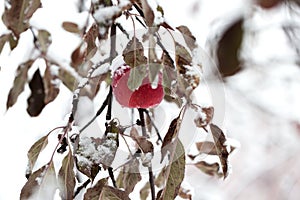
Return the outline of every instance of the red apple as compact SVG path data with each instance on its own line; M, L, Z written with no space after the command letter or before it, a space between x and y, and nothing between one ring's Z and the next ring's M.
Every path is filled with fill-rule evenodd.
M164 95L162 83L162 76L163 75L159 74L159 79L158 84L156 88L152 88L151 84L147 75L143 80L141 86L134 91L131 91L128 87L127 83L129 78L131 68L127 65L123 65L114 72L112 85L113 87L113 93L115 97L119 104L125 107L134 108L148 108L153 107L159 104L162 100Z

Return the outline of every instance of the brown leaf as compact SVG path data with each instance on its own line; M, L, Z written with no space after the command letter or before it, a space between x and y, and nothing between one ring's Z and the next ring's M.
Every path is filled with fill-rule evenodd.
M53 72L54 70L52 69L56 66L48 65L48 63L44 74L44 76L43 81L45 89L45 97L44 102L46 105L54 100L57 96L59 92L59 87L58 83L60 82L57 75Z
M178 133L181 122L180 117L179 119L179 115L178 117L172 120L172 122L171 122L168 130L167 133L164 138L163 141L161 148L161 162L162 162L168 151L169 153L172 148L172 144L170 144L177 134Z
M143 11L146 24L148 27L152 27L154 22L154 13L152 9L148 3L147 0L139 0L141 1L142 9Z
M146 200L150 192L150 184L151 183L147 182L140 191L140 199L142 200Z
M183 199L187 199L192 200L192 196L193 195L189 194L190 190L187 190L181 187L180 187L178 196L179 196Z
M59 78L63 83L70 91L74 91L74 90L76 87L77 81L75 77L69 72L66 70L62 68L59 68L59 74L58 76Z
M186 43L190 50L193 51L197 46L196 39L191 32L187 26L182 25L182 26L177 27L175 28L181 32Z
M166 178L167 180L166 185L163 190L162 195L159 199L161 200L166 199L175 199L179 192L180 187L184 177L185 171L185 153L184 148L182 144L179 139L178 139L174 154L173 160L170 160L170 170Z
M73 170L74 166L74 161L73 156L71 151L69 150L68 154L65 157L62 162L62 165L59 171L58 176L59 183L60 197L63 199L73 199L73 195L75 186L75 175Z
M204 161L201 161L194 164L194 165L203 172L208 175L213 176L222 177L223 175L223 174L219 172L219 168L220 168L218 163L214 163L210 164Z
M122 54L125 62L127 65L133 68L147 63L147 59L144 55L144 48L142 43L135 37L133 37L128 43Z
M92 57L96 53L97 49L95 42L96 42L96 39L99 33L99 30L96 24L93 24L88 31L84 36L84 41L85 41L87 45L86 52L86 58L88 59Z
M31 91L31 95L30 96L27 100L28 105L27 110L28 114L31 116L38 116L46 105L44 101L45 97L44 85L42 77L41 77L39 69L37 69L29 83L29 87Z
M0 38L0 55L5 44L9 39L10 35L8 34L3 34L5 35L1 35Z
M47 198L49 199L53 199L55 192L57 188L57 182L56 175L53 163L52 161L49 166L49 164L48 164L42 167L31 175L28 180L23 187L21 191L20 198L21 200L34 199L43 199Z
M228 175L228 158L229 154L228 152L225 144L227 140L222 130L217 126L213 124L210 124L211 133L212 133L215 144L216 150L218 154L222 167L223 174L224 176L224 180Z
M29 21L34 12L40 7L41 7L41 3L40 0L25 0L21 1L17 0L6 1L6 5L4 15L3 13L2 19L4 23L7 27L8 28L13 31L14 34L18 39L20 34L28 29L29 25Z
M103 188L99 199L108 200L112 200L110 199L117 200L130 200L130 199L127 193L124 191L108 186L104 186Z
M154 182L155 186L157 186L159 188L163 187L165 183L166 175L166 173L167 167L164 167L156 178Z
M195 123L197 127L202 128L206 127L212 120L213 118L214 112L214 108L212 107L202 107L204 108L200 108L198 115L194 120L194 124Z
M239 57L239 52L243 38L243 30L242 26L244 21L243 18L239 18L239 19L232 23L224 32L221 38L218 43L217 52L218 67L219 71L223 77L234 75L236 73L241 70L241 65Z
M47 135L45 136L44 136L38 140L32 145L27 154L29 164L28 166L29 168L28 175L30 175L33 168L36 162L39 155L43 149L47 146L48 142L48 135Z
M40 50L43 54L46 54L47 50L48 50L48 48L52 42L51 35L47 30L38 30L38 34L36 43Z
M120 188L124 188L126 193L130 194L134 189L137 183L142 179L141 175L139 171L139 161L136 159L134 159L125 165L124 166L120 172L120 173L117 179L117 186Z
M66 21L62 23L62 25L63 29L69 32L74 33L80 33L80 30L77 24L72 22Z
M186 74L187 68L186 70L186 66L190 66L192 63L192 58L190 54L185 47L180 44L176 42L175 56L175 60L177 69L178 70L180 74Z
M17 70L17 74L14 81L13 86L10 90L9 93L6 106L7 108L7 109L15 104L19 95L21 94L24 89L24 86L27 81L27 74L29 69L32 65L34 61L32 60L30 60L26 62L21 64L18 68Z
M215 147L215 144L212 142L207 141L203 142L197 142L196 145L197 148L200 153L203 153L211 155L218 155L217 151Z
M82 64L84 60L85 56L85 53L86 49L83 49L83 45L80 45L72 52L71 57L71 65L77 72L78 70L78 69Z
M100 195L104 186L107 184L108 178L105 178L101 179L92 187L88 189L87 190L85 194L84 195L84 200L98 200L100 199Z
M135 141L141 149L143 153L146 153L153 152L153 144L143 136L139 136L137 131L136 128L132 127L131 132L130 130L130 135Z

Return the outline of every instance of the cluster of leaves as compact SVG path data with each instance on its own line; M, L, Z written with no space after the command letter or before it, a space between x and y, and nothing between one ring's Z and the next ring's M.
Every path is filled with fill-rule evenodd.
M180 26L175 29L162 20L157 23L156 17L163 17L163 9L158 5L154 10L146 0L119 1L115 3L111 1L92 0L90 10L90 15L94 20L92 24L87 23L81 30L74 22L65 22L61 25L65 30L82 37L82 42L73 52L71 56L71 62L68 67L60 64L48 56L47 50L51 43L51 34L46 30L38 30L30 26L29 19L41 5L40 0L28 0L22 1L12 0L7 2L3 19L4 23L11 32L0 37L0 52L7 41L12 50L16 47L21 33L28 30L32 32L34 46L38 56L24 62L18 67L13 86L9 93L7 101L7 109L15 104L24 87L28 83L31 93L28 99L28 106L27 111L30 116L38 116L46 105L54 100L59 93L59 83L61 82L74 93L73 102L73 108L66 126L56 128L34 143L28 152L28 167L26 175L28 179L21 192L20 199L27 199L32 196L42 199L43 197L52 198L58 188L61 199L72 199L85 189L84 199L129 199L129 195L142 178L140 171L143 167L149 171L149 181L140 192L141 199L146 199L150 192L152 199L173 199L178 195L187 199L191 199L189 192L180 186L184 177L186 162L185 150L178 136L186 108L192 108L200 114L195 120L195 126L205 130L209 127L215 142L196 143L200 153L205 153L218 156L220 161L213 164L197 162L195 165L207 174L221 176L225 178L228 174L228 157L230 153L226 143L227 139L221 129L211 123L213 116L213 108L202 108L197 105L193 104L191 94L200 83L200 78L196 72L195 67L201 67L198 63L194 63L193 57L197 48L196 40L187 26ZM169 102L175 102L181 110L178 116L171 121L168 131L162 139L147 109L139 109L140 120L131 125L120 125L116 115L112 120L111 111L112 91L110 69L104 66L108 66L117 55L115 48L115 42L116 27L128 35L126 31L120 24L116 23L116 19L123 16L142 24L148 32L140 40L135 34L128 42L122 53L123 59L128 66L132 67L128 81L128 88L134 90L140 87L144 78L148 77L153 85L157 79L157 75L162 74L164 93L164 99ZM104 81L109 86L110 90L104 102L91 122L107 108L106 121L106 130L102 138L86 137L80 134L90 123L70 136L71 131L75 129L74 121L79 95L84 95L93 99L99 90L99 84ZM135 143L135 153L128 146L128 157L120 167L120 171L115 181L114 172L118 169L112 169L111 165L119 148L119 140L121 136L127 145L127 138ZM158 30L162 28L171 31L178 31L183 35L185 45L173 38L175 50L173 57L160 40ZM38 157L48 144L49 135L58 131L58 143L48 163L34 171ZM152 161L155 144L161 149L161 162L168 160L160 174L153 174ZM91 60L101 46L96 45L109 39L111 43L110 52L101 56L101 61L95 64ZM28 72L35 62L42 59L47 69L42 73L37 69L29 81ZM56 153L65 155L57 173L54 165L54 157ZM149 138L153 126L162 143L154 144ZM111 184L107 177L98 177L101 169L108 170ZM82 182L81 178L77 174L85 175L86 181ZM144 43L148 44L147 52L144 47ZM158 48L162 54L158 56ZM145 123L147 119L152 123ZM95 73L100 69L101 73ZM207 146L212 148L208 151Z

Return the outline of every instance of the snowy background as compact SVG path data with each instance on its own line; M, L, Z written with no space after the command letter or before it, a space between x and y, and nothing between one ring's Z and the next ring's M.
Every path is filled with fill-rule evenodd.
M300 198L300 94L300 76L299 59L288 39L280 27L286 24L299 25L299 15L291 15L287 9L283 7L274 8L267 11L257 7L253 7L250 1L240 0L189 0L185 1L173 0L166 0L159 2L164 9L167 22L172 26L187 25L195 35L200 46L207 51L209 42L222 26L241 14L248 19L245 25L248 33L243 44L243 50L241 54L246 63L246 68L239 73L227 79L224 85L225 95L225 116L223 124L218 124L225 129L228 136L239 141L241 146L231 159L233 170L231 175L225 181L207 176L193 166L187 166L184 185L193 187L193 199L199 200L238 199L287 199L291 200ZM0 89L1 93L0 104L0 132L1 136L0 145L1 160L0 169L0 199L18 199L20 190L26 181L25 172L27 161L27 151L34 142L53 128L64 124L71 105L72 94L61 84L59 96L55 101L47 105L39 117L29 117L26 111L26 100L29 94L29 89L26 85L24 92L19 96L18 102L6 112L6 101L9 90L13 83L15 71L19 63L27 59L31 55L32 43L32 34L28 31L23 33L18 47L12 53L6 45L0 56ZM62 63L70 63L70 53L76 48L80 41L78 37L64 31L61 27L62 21L72 21L83 24L88 13L77 14L76 0L44 0L42 9L38 10L31 19L31 24L36 27L47 29L52 35L52 43L49 49L49 53ZM86 115L92 115L94 111L94 105L90 103L84 109ZM6 28L0 21L0 34L7 32ZM0 13L3 13L4 1L0 0ZM294 42L294 46L300 46L299 40ZM32 67L29 71L32 75L36 68ZM95 109L100 105L95 104Z

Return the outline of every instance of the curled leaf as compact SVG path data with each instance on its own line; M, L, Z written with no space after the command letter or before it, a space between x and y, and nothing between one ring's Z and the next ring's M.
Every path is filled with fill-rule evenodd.
M31 91L31 94L27 100L28 105L27 110L28 114L31 116L38 116L46 105L44 101L45 97L44 85L42 77L41 77L39 69L37 69L29 83L29 87Z
M25 31L29 28L29 21L31 17L38 8L42 6L40 0L25 0L21 1L17 0L9 0L11 1L6 1L4 15L3 13L2 19L7 28L13 31L14 35L18 38L19 38L20 34Z
M182 25L178 27L175 28L178 29L180 31L187 45L192 52L197 46L196 39L191 32L187 26Z
M104 186L106 185L108 180L107 178L102 178L104 179L101 179L92 187L88 189L84 195L84 200L99 200L100 198L100 196Z
M203 172L208 175L213 176L221 177L224 175L219 171L220 167L218 163L213 163L211 164L204 161L201 161L194 164L194 165Z
M73 170L74 166L74 159L71 151L69 151L67 155L65 157L62 162L62 165L59 171L58 176L59 185L60 195L62 199L73 199L73 195L75 186L75 175Z
M148 27L152 27L153 26L154 18L154 13L147 0L140 0L141 2L143 12L146 24Z
M167 133L164 138L163 141L161 148L161 162L162 162L167 153L173 148L173 145L171 144L173 140L177 134L178 133L181 122L180 117L179 119L179 115L178 117L172 120L172 122L171 122L168 130Z
M241 66L239 56L239 52L243 38L243 30L242 26L244 21L242 17L231 24L224 32L219 42L218 41L217 53L218 65L219 71L223 77L234 75L236 73L241 70Z
M24 86L27 81L27 74L29 69L32 65L34 61L32 60L30 60L26 62L21 64L18 68L17 70L17 74L14 81L13 86L10 90L9 93L6 106L7 109L15 104L19 95L21 94L24 89Z
M218 154L221 164L224 177L224 180L228 175L228 159L229 153L227 150L226 142L227 140L224 133L223 132L219 127L213 124L210 124L210 127L211 131L215 144L216 150Z
M33 168L37 160L39 155L43 149L47 146L48 142L48 135L47 135L45 136L44 136L38 140L32 145L27 154L28 160L28 174L25 175L30 175Z

